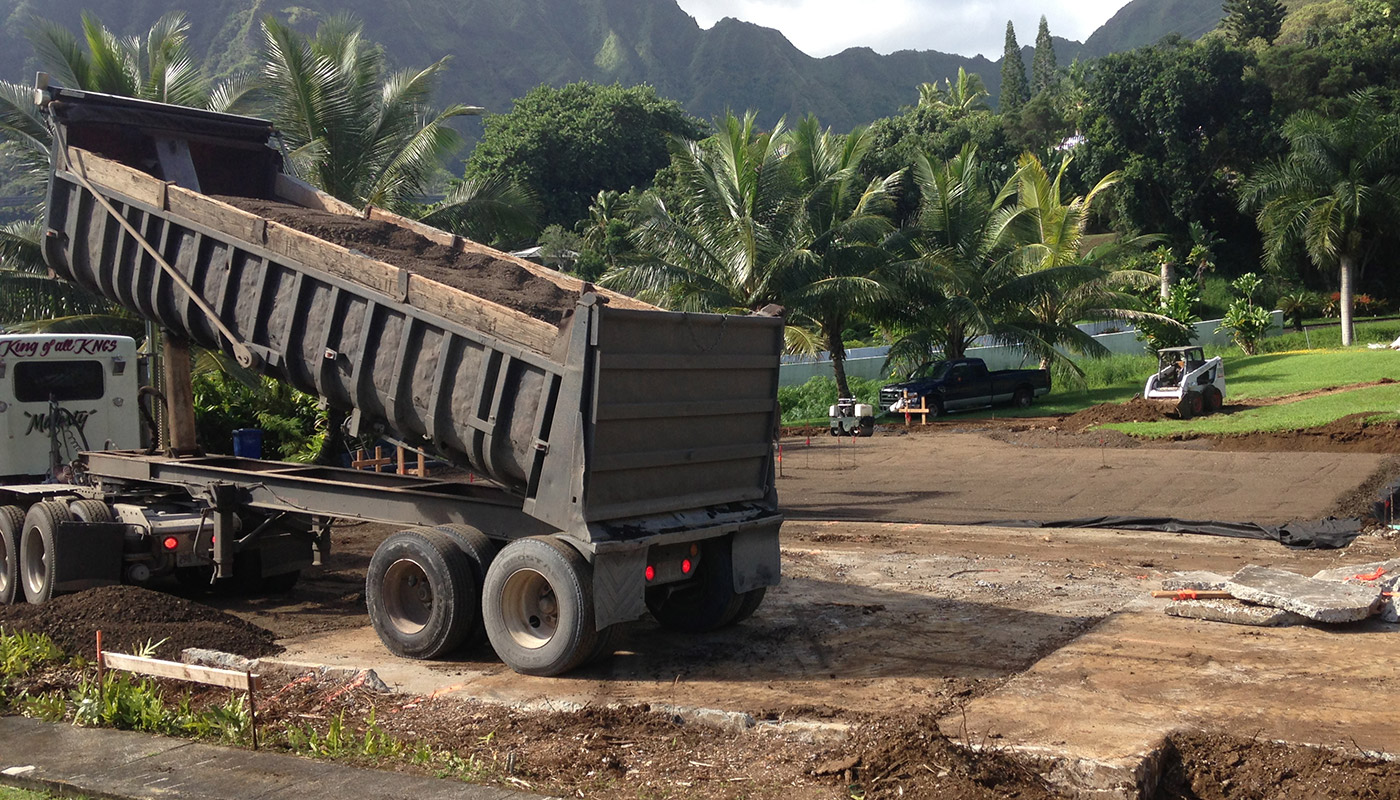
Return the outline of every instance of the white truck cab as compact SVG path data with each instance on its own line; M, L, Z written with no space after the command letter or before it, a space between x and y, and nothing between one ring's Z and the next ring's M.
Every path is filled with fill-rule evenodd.
M87 334L0 334L0 476L53 479L84 450L136 449L141 446L138 400L139 387L135 341L129 337Z

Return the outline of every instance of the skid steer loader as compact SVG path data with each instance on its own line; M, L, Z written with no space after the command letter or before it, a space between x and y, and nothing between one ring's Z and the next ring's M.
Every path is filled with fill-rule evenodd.
M1226 389L1225 372L1222 360L1219 356L1206 360L1200 346L1163 348L1158 351L1158 370L1147 379L1143 393L1145 399L1168 404L1171 412L1183 419L1217 411L1223 406Z

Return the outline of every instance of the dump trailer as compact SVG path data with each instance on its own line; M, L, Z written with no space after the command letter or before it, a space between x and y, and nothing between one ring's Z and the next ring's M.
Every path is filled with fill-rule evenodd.
M245 366L312 394L349 417L350 433L379 433L424 448L486 480L466 482L178 452L95 451L84 454L76 486L6 500L25 514L20 549L42 538L49 562L18 561L61 586L63 566L91 533L121 542L127 564L150 552L230 578L242 567L273 578L325 556L337 521L378 521L404 528L384 539L369 564L366 596L371 621L387 648L404 657L431 658L487 639L505 664L522 673L556 675L609 652L615 626L651 612L663 626L700 633L749 617L779 577L779 512L774 484L778 367L783 322L777 311L743 316L668 312L380 210L350 207L287 174L277 132L265 121L41 85L35 92L55 132L43 252L54 273L109 298L159 326L168 338L222 351ZM468 263L487 266L481 280L509 270L529 295L537 284L569 301L559 314L532 313L471 291L476 279L417 268L278 223L289 206L322 215L324 226L370 226ZM80 578L134 581L165 568L121 572L87 558ZM152 506L196 524L165 537L149 520ZM74 502L102 522L73 521Z

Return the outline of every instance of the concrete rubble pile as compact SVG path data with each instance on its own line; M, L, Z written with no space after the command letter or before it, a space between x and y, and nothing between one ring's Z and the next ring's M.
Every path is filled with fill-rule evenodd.
M1200 571L1178 573L1163 580L1163 590L1177 593L1165 608L1166 614L1179 617L1269 627L1314 623L1343 623L1360 621L1378 615L1386 622L1400 623L1396 595L1400 590L1400 558L1384 561L1323 570L1310 577L1277 568L1249 565L1230 576Z

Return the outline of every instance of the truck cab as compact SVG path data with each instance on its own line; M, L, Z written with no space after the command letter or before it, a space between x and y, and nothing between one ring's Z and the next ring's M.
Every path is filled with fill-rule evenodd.
M135 340L122 336L85 334L0 334L0 477L56 480L82 450L137 449L140 444L137 361Z

